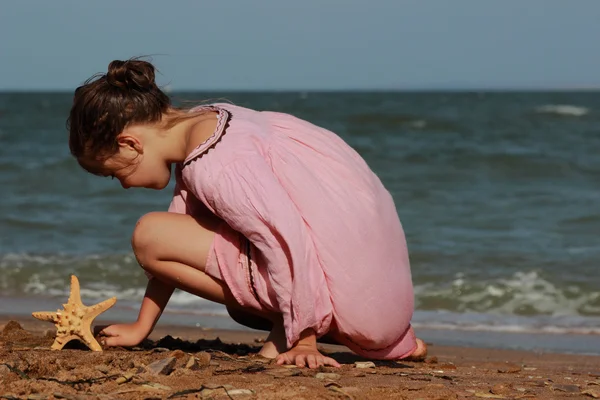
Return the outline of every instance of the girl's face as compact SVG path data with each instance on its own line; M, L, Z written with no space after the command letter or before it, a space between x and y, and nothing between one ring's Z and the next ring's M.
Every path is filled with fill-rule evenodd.
M128 152L120 152L104 162L103 170L105 176L110 176L114 179L118 179L123 188L138 187L161 190L167 186L169 182L171 173L169 164L166 164L159 159L158 160L148 153L133 155Z
M146 131L144 127L127 128L117 139L119 151L109 158L102 160L79 160L90 170L96 171L96 174L119 180L123 188L138 187L161 190L165 188L169 183L171 175L171 165L162 156L157 142L148 138L155 132Z

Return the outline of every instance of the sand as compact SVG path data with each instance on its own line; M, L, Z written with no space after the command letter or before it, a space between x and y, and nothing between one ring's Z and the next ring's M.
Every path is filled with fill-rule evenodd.
M327 367L316 370L280 367L256 355L265 334L252 331L232 331L170 326L158 326L148 340L133 349L111 348L101 352L92 352L74 340L61 351L49 351L55 332L54 325L23 317L0 316L0 399L288 399L475 399L480 398L503 399L521 399L600 398L600 357L439 346L429 342L429 354L425 362L368 362L354 355L344 347L323 345L321 349L344 365L340 369Z

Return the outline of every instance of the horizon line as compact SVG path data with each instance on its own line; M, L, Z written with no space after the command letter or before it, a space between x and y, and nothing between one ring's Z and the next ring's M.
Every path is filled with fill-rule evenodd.
M589 92L600 91L600 86L596 87L580 87L576 86L572 87L520 87L516 86L514 87L438 87L417 87L395 88L323 88L319 89L315 88L272 88L266 89L250 88L206 89L208 88L198 89L194 88L190 89L160 88L168 94L173 93L213 93L217 92L230 93L345 93L354 93L361 92L365 93L388 92L452 92L456 93L461 92ZM75 88L0 88L0 93L70 93L74 92Z

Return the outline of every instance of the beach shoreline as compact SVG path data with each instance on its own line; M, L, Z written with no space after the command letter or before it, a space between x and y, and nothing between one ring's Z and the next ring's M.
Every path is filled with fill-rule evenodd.
M91 352L74 342L72 348L59 351L47 351L54 338L55 329L53 324L18 315L0 315L0 393L7 398L40 398L124 398L128 399L159 398L248 398L274 399L285 398L352 398L356 399L395 398L402 399L495 398L593 398L600 395L600 356L595 356L473 347L443 346L429 341L429 353L425 362L375 362L374 368L357 368L365 360L351 353L343 346L320 345L322 349L342 363L342 369L322 368L318 370L279 367L255 355L266 332L204 328L159 324L143 346L132 349L114 348L99 352ZM173 360L172 372L155 374L150 371L152 362ZM191 360L205 360L208 356L212 360L194 368L185 368Z
M511 350L519 350L548 353L594 355L600 356L600 336L597 325L588 324L586 329L577 329L569 328L569 321L547 318L544 326L528 325L526 320L518 321L513 318L507 325L497 324L496 316L479 314L467 324L449 324L453 317L464 318L466 315L459 315L416 310L412 322L416 335L426 341L449 347L468 347ZM167 305L156 327L168 330L186 329L215 330L254 332L261 334L237 323L228 315L224 305L200 301L195 307L180 308ZM47 298L38 296L20 297L0 297L0 320L14 319L20 321L35 321L31 316L32 311L46 311L59 309L69 295ZM118 301L116 305L96 318L96 324L126 323L135 321L139 310L139 303L128 301ZM100 299L94 298L84 298L84 304L93 304Z

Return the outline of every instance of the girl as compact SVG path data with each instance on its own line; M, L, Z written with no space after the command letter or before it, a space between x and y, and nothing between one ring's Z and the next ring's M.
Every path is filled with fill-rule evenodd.
M134 346L150 334L175 288L224 304L236 321L249 327L271 331L259 354L283 363L313 368L323 365L340 366L335 360L324 356L316 349L317 338L345 345L358 354L372 359L422 359L427 351L423 342L415 338L410 322L413 310L413 293L406 240L391 196L360 156L340 138L329 131L287 114L255 111L230 104L215 104L184 110L171 106L168 96L156 86L153 64L140 60L112 61L105 75L92 77L76 90L68 122L70 151L84 169L94 174L118 179L123 187L166 188L171 178L171 165L175 163L176 187L168 212L155 212L141 217L134 230L131 243L137 260L150 278L136 323L111 325L100 331L106 346Z

